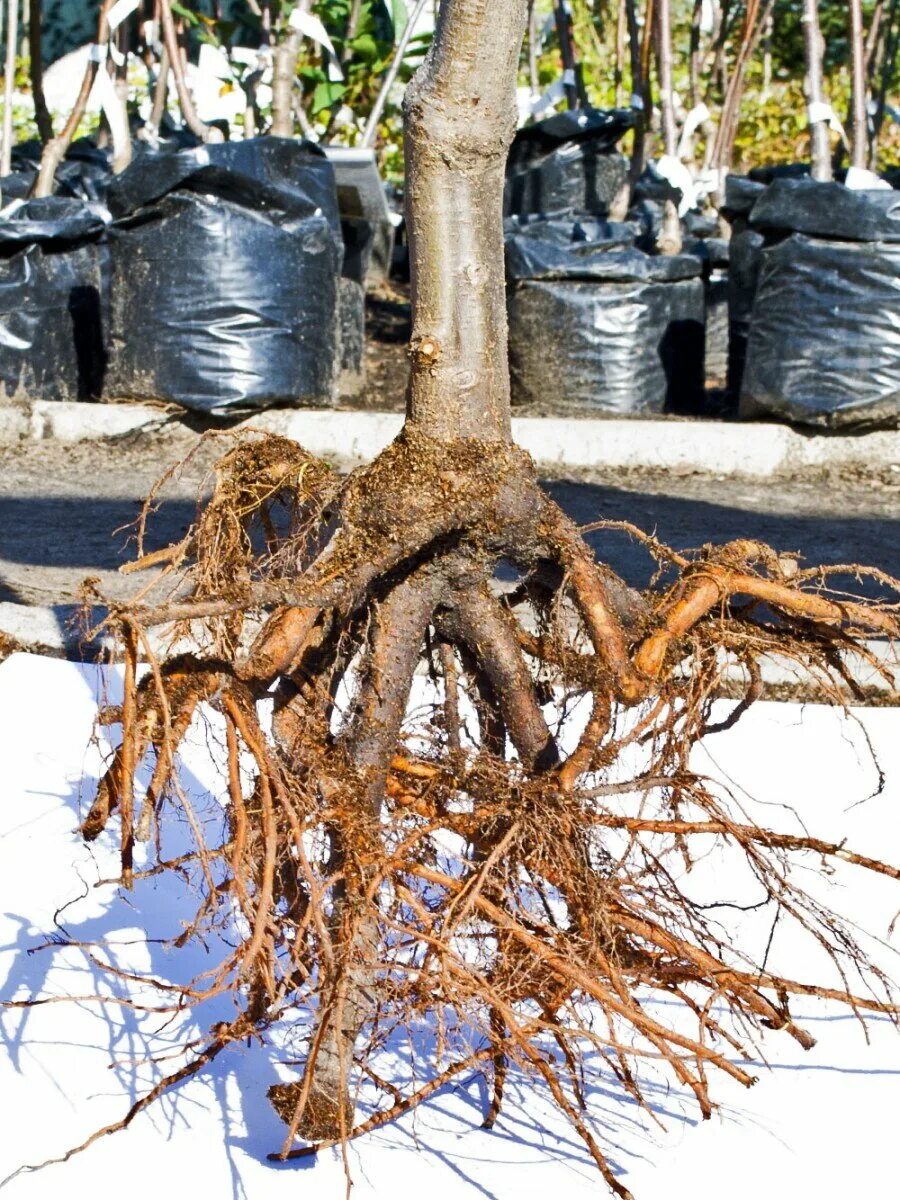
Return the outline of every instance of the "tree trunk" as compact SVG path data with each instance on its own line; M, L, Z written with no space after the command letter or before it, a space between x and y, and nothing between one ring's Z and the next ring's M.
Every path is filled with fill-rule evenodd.
M773 57L772 53L773 45L774 14L770 12L764 25L763 62L763 71L760 98L761 102L765 102L770 99L773 73Z
M42 0L29 0L29 39L30 75L35 111L35 117L41 141L45 144L51 140L54 134L52 119L47 106L43 86L42 31Z
M13 141L13 100L18 37L18 10L19 0L7 0L6 14L7 18L5 67L4 78L4 106L2 132L2 150L0 150L0 175L4 176L10 173Z
M555 7L555 18L564 74L564 90L568 109L574 110L584 103L583 84L579 76L579 70L575 54L572 17L567 3L558 3Z
M672 61L671 9L669 0L656 0L656 34L660 105L665 156L674 159L678 157L678 134L675 114ZM678 209L672 199L665 200L661 230L656 243L659 251L664 254L673 255L680 253L684 246Z
M651 80L654 40L654 31L656 27L656 5L660 0L645 0L643 28L640 39L640 64L639 73L643 90L642 129L643 137L641 161L641 171L646 164L648 154L647 143L652 141L652 132L654 108Z
M416 26L428 0L418 0L408 15L407 24L396 46L391 64L379 90L378 95L369 114L361 141L362 147L371 147L375 142L380 121L389 96L398 76L410 42L414 35Z
M184 63L173 16L170 0L160 0L160 12L164 45L167 52L184 121L188 129L204 142L221 142L224 138L220 130L203 122L198 116L185 78Z
M166 112L168 93L170 66L168 52L163 45L160 55L153 94L152 108L148 124L150 128L150 137L154 144L158 137L160 127Z
M824 43L819 24L818 11L818 0L804 0L803 20L806 58L806 93L809 115L811 167L813 178L820 181L829 181L833 178L828 120L821 117L825 105L823 73Z
M865 53L865 35L861 0L848 0L849 30L849 45L851 76L851 166L862 170L866 169L868 161L867 93Z
M719 181L714 200L719 208L724 201L724 176L732 165L735 142L739 126L741 103L745 88L747 68L754 54L772 13L775 0L748 0L741 32L740 46L723 102L719 126L713 145L711 160L718 173Z
M39 170L31 193L35 198L48 196L52 193L56 171L71 144L85 111L99 69L107 69L102 53L90 55L74 106L61 132L44 146ZM109 33L108 14L114 0L102 0L98 17L96 46L106 49Z
M407 216L410 244L413 313L412 362L407 411L408 424L435 438L509 439L510 435L510 402L505 289L502 201L507 154L516 126L515 80L527 14L526 0L444 0L434 40L425 63L407 90L405 105L405 148L407 168Z
M527 0L443 0L431 49L405 97L405 135L413 308L412 365L407 412L407 432L447 444L463 440L507 443L511 440L502 207L506 159L516 125L516 73L527 20ZM361 777L359 803L375 814L382 803L389 756L393 752L425 631L439 598L440 581L423 584L416 576L399 586L380 607L346 754ZM309 1097L304 1117L290 1121L289 1144L298 1126L312 1141L346 1133L352 1121L351 1081L354 1043L374 1004L373 957L379 934L364 919L342 938L340 930L354 918L351 896L337 899L331 921L345 966L336 993L320 1020L306 1077ZM332 855L335 866L342 862L341 836L333 834Z
M361 0L352 0L345 35L341 58L342 65L346 67L352 59L353 55L352 43L356 36L358 30L362 5Z
M880 35L885 12L885 5L884 0L877 0L873 10L865 40L865 66L868 79L872 78L879 45L883 44Z
M294 123L293 93L296 81L297 66L302 37L299 30L290 28L275 49L274 56L271 135L288 138L294 135Z
M641 37L637 19L636 0L624 0L626 21L628 30L632 99L632 104L639 100L642 106L638 112L634 128L629 180L631 189L645 167L645 152L646 130L650 114L648 90L642 68Z
M894 75L900 37L900 0L891 0L890 9L886 19L882 21L882 49L879 76L879 82L870 151L870 166L874 171L877 166L878 145L886 108L887 98Z
M657 0L656 11L657 56L659 85L659 95L664 147L664 152L668 157L677 155L678 139L674 102L672 59L671 10L669 0Z
M122 111L123 121L121 142L114 147L115 153L112 170L117 174L125 170L132 160L133 150L128 112L128 64L130 40L127 20L119 26L114 36L123 61L115 65L114 76L115 93Z
M689 56L690 94L692 107L700 104L700 75L701 53L701 26L703 7L703 0L694 0L691 22Z
M627 17L625 0L619 0L617 13L616 36L615 97L614 101L616 108L622 108L624 104L624 68L626 49Z

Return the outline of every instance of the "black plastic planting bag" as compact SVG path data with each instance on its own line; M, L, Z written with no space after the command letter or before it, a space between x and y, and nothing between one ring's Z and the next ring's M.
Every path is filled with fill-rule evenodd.
M510 361L514 402L558 411L590 409L625 414L697 407L703 392L704 295L700 260L694 256L652 257L622 242L622 227L606 226L606 237L596 241L573 241L567 251L563 238L567 223L560 221L507 238L507 259L509 279ZM603 233L596 225L587 232ZM580 225L569 221L570 231Z
M714 267L704 276L706 308L705 321L705 376L707 383L723 389L727 389L730 341L730 327L728 297L729 293L729 271L727 267Z
M103 339L107 257L102 239L108 215L103 208L67 198L51 197L27 202L0 222L0 385L4 398L74 401L96 399L100 393L105 362Z
M94 202L104 202L112 177L112 151L99 148L88 137L74 141L56 171L53 191L55 195ZM26 197L33 186L39 170L42 151L40 142L33 140L16 145L12 155L13 173L0 181L0 191L4 204L13 199Z
M900 242L900 193L890 190L853 190L838 182L822 182L810 179L778 178L763 190L750 212L750 222L755 229L765 233L793 232L842 240Z
M107 396L167 400L195 410L219 414L281 403L322 404L332 400L338 352L338 284L343 252L332 166L314 145L287 139L265 138L141 156L111 186L108 203L117 219L110 232L112 275L111 349L106 391Z
M634 123L631 110L600 111L588 109L562 113L524 128L516 136L508 158L504 211L507 215L567 211L606 213L627 179L627 165L623 156L615 152L615 145Z
M551 218L509 218L505 223L506 276L511 281L524 279L602 277L610 268L606 255L599 252L609 250L630 251L633 268L639 270L645 256L633 250L635 231L626 223L611 222L584 215L562 215Z
M765 243L764 236L749 226L744 217L734 219L730 251L727 292L729 331L727 385L731 403L736 404L741 390L762 253Z
M344 398L360 393L364 382L365 312L366 281L369 275L375 242L376 224L362 219L344 219L341 223L344 250L341 277L339 283L339 303L338 392Z
M706 312L705 319L705 375L707 383L723 389L726 385L729 348L729 308L728 304L730 247L725 239L712 236L695 238L689 237L684 241L684 252L697 256L702 263Z
M777 415L802 424L829 428L873 426L896 423L900 417L900 243L828 241L795 234L761 252L761 262L740 403L741 416Z
M727 281L728 336L727 388L730 405L737 408L746 358L747 347L762 250L765 244L765 237L750 226L749 217L754 206L765 190L765 184L744 176L728 175L726 182L722 213L730 221L732 233L729 245L729 265Z

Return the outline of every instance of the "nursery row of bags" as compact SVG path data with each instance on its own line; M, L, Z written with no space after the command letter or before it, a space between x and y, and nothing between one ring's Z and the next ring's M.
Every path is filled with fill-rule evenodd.
M514 397L518 403L561 409L587 408L623 413L697 409L704 381L727 385L728 406L746 417L775 416L813 427L868 427L897 423L900 413L900 195L889 188L862 191L810 179L805 168L763 168L728 180L724 214L733 225L730 242L719 238L715 214L685 213L683 224L685 253L665 260L654 251L666 199L681 202L681 193L650 167L638 181L624 222L609 221L627 186L627 162L614 148L632 119L629 113L589 110L560 114L519 131L510 154L505 200Z
M732 224L729 278L730 347L729 384L743 417L778 416L800 424L825 428L862 428L897 424L900 419L900 193L891 189L855 191L838 182L821 182L806 178L777 177L771 182L733 177L727 181L725 211Z
M821 427L895 423L900 407L900 335L897 324L900 265L900 199L895 191L861 192L808 179L729 180L725 210L734 227L730 245L712 236L708 218L687 214L685 255L651 254L663 204L645 189L623 223L603 220L626 176L607 121L589 137L573 138L569 115L559 128L530 130L511 157L506 207L525 210L508 220L512 375L515 401L555 410L594 408L623 413L699 409L706 378L721 381L727 370L730 392L745 416L774 415ZM142 154L125 173L113 180L101 151L77 146L58 176L57 197L8 204L0 221L0 385L7 396L61 399L162 399L210 413L277 403L328 404L340 369L359 372L362 362L365 276L372 246L371 227L339 220L332 165L310 144L270 139ZM25 159L18 176L2 181L4 197L26 193L33 164ZM531 212L542 203L594 209L588 216Z
M103 178L94 155L84 154L88 171L69 165L58 195L8 204L0 221L0 385L8 398L80 400L104 398L162 400L207 413L262 408L275 403L329 404L341 369L360 370L362 352L363 288L372 230L364 223L340 222L333 167L315 145L287 139L268 139L141 153L121 176Z

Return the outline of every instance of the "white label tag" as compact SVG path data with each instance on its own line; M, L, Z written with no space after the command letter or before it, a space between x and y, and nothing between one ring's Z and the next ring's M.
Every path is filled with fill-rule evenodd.
M682 198L678 208L679 216L684 216L693 206L695 198L695 188L693 179L689 170L683 162L674 155L664 155L656 162L656 168L659 174L682 193Z
M709 119L711 114L706 104L701 102L689 111L685 118L681 136L678 146L678 157L685 157L687 153L688 143L698 128Z
M292 12L289 18L289 25L311 39L326 47L332 55L337 55L334 46L320 18L300 7L296 7Z
M117 0L108 13L108 22L110 32L114 32L119 26L124 21L136 10L139 4L139 0Z
M845 180L845 186L852 190L892 190L889 183L874 173L868 170L852 166L848 168Z
M728 169L724 167L720 168L711 167L701 171L694 183L695 200L698 201L704 197L714 193L723 191L728 174Z
M99 70L95 86L98 97L109 125L115 152L117 156L122 153L127 145L129 133L127 111L116 90L115 84L107 71Z
M531 104L531 114L536 116L544 112L555 105L564 95L564 87L562 79L559 78L551 85L545 93Z
M328 51L330 58L328 65L328 77L333 82L343 81L344 76L333 43L320 18L298 6L291 13L289 20L289 25L322 46Z
M830 105L825 102L817 101L808 105L808 116L810 124L827 123L832 131L839 134L846 140L843 125Z

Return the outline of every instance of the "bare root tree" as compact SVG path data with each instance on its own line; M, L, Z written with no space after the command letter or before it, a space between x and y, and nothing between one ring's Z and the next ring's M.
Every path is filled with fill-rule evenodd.
M897 606L829 591L833 569L805 568L752 540L680 555L629 525L600 521L594 529L638 539L659 562L656 585L640 596L595 558L579 531L540 487L531 460L511 442L501 199L507 151L515 129L515 77L527 16L527 0L442 0L434 42L404 101L414 322L406 428L373 463L344 479L288 439L260 436L237 443L218 463L213 494L182 543L145 554L141 521L135 570L156 566L162 573L131 605L111 607L106 626L119 632L125 665L124 702L101 718L123 732L81 828L86 839L117 836L124 887L174 870L197 885L200 902L178 945L228 927L227 949L202 977L164 992L158 1011L183 1011L231 994L237 1015L216 1025L125 1116L69 1153L116 1129L237 1042L308 1014L308 1037L295 1077L269 1093L287 1128L274 1158L289 1159L367 1132L413 1108L459 1075L483 1070L494 1089L485 1124L501 1115L507 1071L516 1068L543 1082L617 1196L628 1196L591 1124L581 1080L585 1055L597 1051L635 1102L647 1107L641 1068L646 1055L662 1062L708 1118L717 1071L749 1086L754 1079L736 1057L768 1029L812 1045L791 1008L797 997L831 997L865 1013L897 1013L889 982L867 961L854 930L806 893L791 863L837 859L896 880L900 871L836 843L758 826L689 763L697 740L733 723L760 693L758 659L774 652L797 660L837 697L847 649L868 657L864 635L897 636ZM784 977L727 935L682 880L713 839L730 848L789 920L830 955L839 983ZM216 710L225 734L224 835L212 843L178 778L177 750L200 706ZM403 1087L380 1075L378 1058L390 1036L434 1031L434 1053L416 1064L415 1083ZM724 724L710 714L730 659L745 665L747 692ZM201 648L157 658L147 631L163 625ZM192 850L166 857L166 815L175 812L194 833ZM431 700L413 730L406 721L415 674L425 668ZM371 1115L358 1117L355 1102L361 1079L384 1098ZM648 990L679 1009L657 1016L638 994ZM560 729L576 710L582 721L568 745ZM518 577L504 592L495 581L501 565ZM275 697L271 734L258 705ZM870 571L889 596L898 582ZM148 787L138 785L143 763L153 768ZM138 683L139 656L151 667Z

